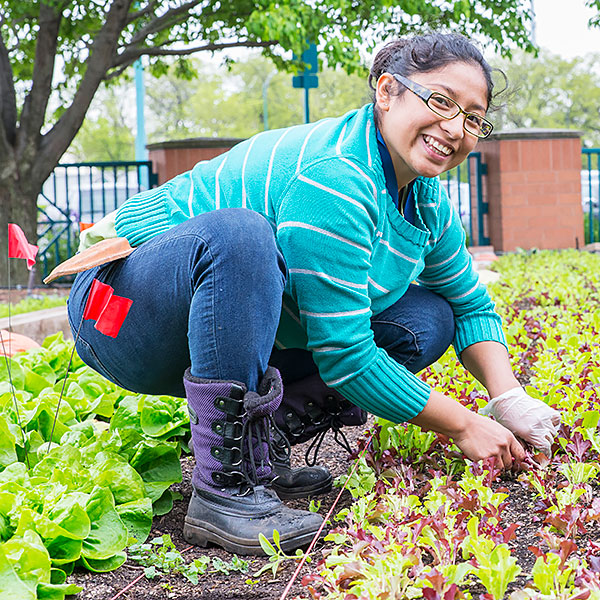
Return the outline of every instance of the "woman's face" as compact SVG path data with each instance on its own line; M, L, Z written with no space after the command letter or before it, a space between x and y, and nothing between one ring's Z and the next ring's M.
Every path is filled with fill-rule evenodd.
M406 88L400 96L390 93L402 85L386 72L378 80L376 90L376 103L379 109L379 127L393 161L399 187L403 187L418 176L435 177L461 163L474 148L479 139L463 130L464 118L462 113L450 120L444 119L432 111L421 98ZM478 65L462 62L455 62L430 72L410 74L410 79L433 91L439 92L453 99L467 112L473 112L484 116L487 109L487 85L482 70Z

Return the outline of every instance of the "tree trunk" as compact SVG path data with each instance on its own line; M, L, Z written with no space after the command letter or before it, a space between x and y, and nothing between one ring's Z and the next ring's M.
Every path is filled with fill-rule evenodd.
M16 169L12 168L9 162L0 163L0 287L7 288L9 284L12 289L18 285L26 286L28 282L29 272L26 267L26 261L21 259L8 259L8 223L15 223L23 230L30 244L37 244L37 193L30 185L24 186L20 185Z

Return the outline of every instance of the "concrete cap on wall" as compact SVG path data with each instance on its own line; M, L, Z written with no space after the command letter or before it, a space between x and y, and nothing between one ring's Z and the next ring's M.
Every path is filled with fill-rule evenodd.
M178 140L167 141L150 144L146 146L148 150L173 149L198 148L221 148L225 147L230 148L243 141L245 141L245 138L230 138L208 137L200 137L198 138L190 138Z
M583 132L577 130L559 129L531 128L516 128L518 129L504 130L493 132L486 140L524 139L546 139L569 138L581 138Z

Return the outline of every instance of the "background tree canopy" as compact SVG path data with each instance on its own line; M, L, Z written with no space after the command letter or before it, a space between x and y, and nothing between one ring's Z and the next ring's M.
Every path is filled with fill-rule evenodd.
M508 78L510 92L505 98L504 106L492 116L497 128L503 129L526 128L549 128L581 130L583 144L588 147L600 147L600 53L593 53L582 58L566 59L543 50L537 57L523 52L517 52L512 60L501 60L494 64L503 70Z
M148 55L151 69L155 74L165 72L164 57L177 55L180 73L189 75L189 65L184 58L202 50L212 52L231 47L260 47L279 67L283 67L291 52L301 53L307 39L316 41L322 55L332 67L342 66L350 73L361 65L359 48L370 48L388 38L432 28L450 28L489 42L499 50L529 46L528 21L529 0L375 0L368 2L357 0L260 0L252 2L245 0L49 0L0 0L0 212L3 222L0 232L0 247L7 248L5 221L19 223L33 241L36 237L36 199L42 185L74 138L101 83L119 76L139 57ZM0 284L6 283L5 262L0 260ZM600 0L587 0L597 5Z

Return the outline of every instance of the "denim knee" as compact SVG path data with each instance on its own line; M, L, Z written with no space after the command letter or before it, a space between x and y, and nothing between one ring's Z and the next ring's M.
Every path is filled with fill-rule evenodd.
M221 263L234 265L238 278L255 276L261 271L270 276L275 272L280 272L283 284L287 277L287 267L276 243L274 231L267 219L255 211L243 208L223 208L191 218L180 227L179 234L192 233L202 242L198 248L203 254L208 247L213 259L218 257Z
M441 296L423 287L411 285L405 295L393 305L372 319L372 327L377 345L385 349L391 357L411 371L416 373L439 359L451 344L455 334L455 318L450 304Z

